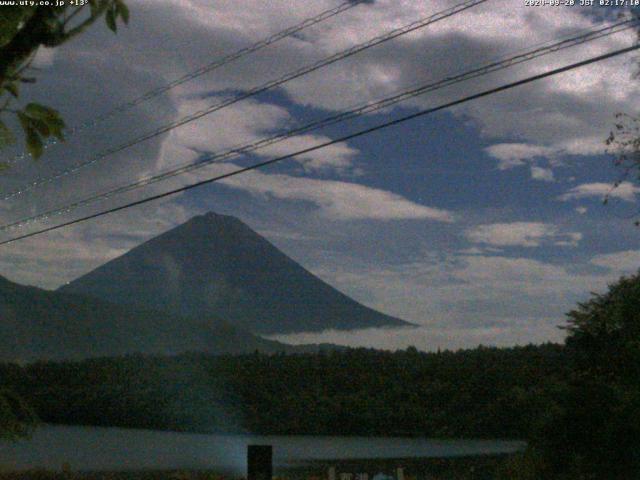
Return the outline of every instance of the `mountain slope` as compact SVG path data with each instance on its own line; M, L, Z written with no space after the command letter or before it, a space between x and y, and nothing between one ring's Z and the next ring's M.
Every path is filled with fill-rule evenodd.
M377 326L408 325L408 323L363 306L314 276L242 222L233 217L209 213L197 217L137 247L63 287L61 291L93 296L117 303L136 305L195 317L211 314L256 333L282 333L325 330L330 328L346 330Z
M30 361L40 359L72 359L140 353L175 354L190 351L213 353L246 353L258 350L269 353L281 351L298 352L313 350L315 347L295 347L261 338L212 317L198 319L182 318L171 314L131 308L77 295L48 291L37 288L18 285L0 277L0 360L11 361Z

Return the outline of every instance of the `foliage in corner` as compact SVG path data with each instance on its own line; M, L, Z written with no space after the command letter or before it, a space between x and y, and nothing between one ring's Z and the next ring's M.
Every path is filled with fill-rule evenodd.
M23 108L12 108L11 103L19 99L21 84L35 83L35 78L26 75L37 50L41 47L54 48L66 42L84 31L99 18L104 15L107 27L116 33L118 19L127 24L130 16L128 8L123 0L88 0L83 6L64 5L58 6L21 6L0 9L0 149L15 142L16 137L5 121L7 114L14 115L17 119L24 135L27 150L33 158L38 158L42 155L46 140L53 136L63 142L63 130L65 125L58 111L50 107L31 102ZM7 166L0 163L0 169Z
M563 328L567 331L566 346L570 374L567 378L567 389L557 410L530 440L530 446L535 450L537 466L531 461L533 457L515 462L525 471L534 470L534 478L585 479L621 479L640 478L640 273L627 277L622 277L603 294L596 294L567 313L567 323Z
M613 155L614 159L614 165L621 170L621 174L619 178L612 186L612 191L619 187L624 180L631 180L640 183L640 118L624 113L617 113L615 117L614 129L609 134L605 142L608 154ZM610 195L605 196L605 203L607 203ZM640 220L635 221L636 226L640 226Z
M586 302L578 304L577 308L568 313L568 322L565 328L568 332L566 343L576 361L576 368L583 373L606 382L625 385L640 385L640 273L629 277L621 277L616 283L611 285L605 294L592 294L592 298Z

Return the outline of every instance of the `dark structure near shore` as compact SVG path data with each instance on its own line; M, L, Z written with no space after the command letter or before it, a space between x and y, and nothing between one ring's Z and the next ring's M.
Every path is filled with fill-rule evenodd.
M270 445L249 445L247 448L247 480L271 480L273 475L273 447Z

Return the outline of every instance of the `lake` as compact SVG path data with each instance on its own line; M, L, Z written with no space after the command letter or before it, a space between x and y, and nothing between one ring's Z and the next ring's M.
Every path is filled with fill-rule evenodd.
M251 444L269 444L274 446L274 464L279 467L310 460L420 457L448 457L489 454L512 453L524 448L525 443L517 441L467 440L445 440L391 437L271 436L196 434L113 428L63 426L44 426L35 432L32 438L14 443L0 443L0 469L11 470L22 470L34 468L60 469L65 461L74 470L202 469L218 469L244 475L246 467L246 445Z

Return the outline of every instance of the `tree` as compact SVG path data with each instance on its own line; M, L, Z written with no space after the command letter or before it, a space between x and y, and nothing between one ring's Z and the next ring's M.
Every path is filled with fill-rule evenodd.
M523 479L538 478L599 480L603 479L622 480L640 477L640 273L629 277L622 277L603 294L593 294L588 301L581 303L567 314L567 323L563 327L568 333L565 346L569 369L561 395L556 395L557 403L529 438L529 447L525 453L506 462L498 478Z
M613 155L614 159L614 165L621 170L620 178L613 184L612 190L618 188L625 181L630 180L635 181L640 183L640 118L626 113L616 113L614 128L609 134L605 142L607 146L607 153ZM635 221L636 226L640 226L640 220ZM605 204L608 201L609 195L605 199Z
M629 277L623 277L610 286L606 294L592 294L592 298L568 313L566 346L572 369L562 411L545 426L537 440L537 447L546 453L546 463L559 478L623 479L640 477L640 273Z
M640 385L640 273L632 276L620 278L618 282L610 286L606 294L592 294L592 298L567 314L568 322L564 328L569 332L566 343L575 360L578 371L592 378L597 378L611 384L630 385Z
M16 439L28 435L37 422L37 418L32 408L19 396L12 391L7 389L0 390L0 439Z
M45 140L52 136L64 141L63 133L64 122L57 111L50 107L34 103L30 103L21 108L12 108L11 104L20 97L20 84L34 83L36 79L28 75L32 61L37 51L41 46L52 48L59 46L82 33L99 18L104 16L108 27L116 33L118 17L126 24L129 19L129 11L123 0L81 0L72 5L68 1L59 6L21 6L0 8L0 148L15 142L15 136L4 120L8 114L16 116L23 131L28 152L36 159L42 155Z
M624 112L620 112L615 115L614 127L605 141L608 153L614 156L614 165L622 171L620 177L612 186L612 191L620 187L624 181L629 180L635 181L640 183L640 118L636 116ZM640 21L640 7L632 7L628 13L623 15L637 22ZM640 41L640 26L636 22L635 26L637 41ZM640 78L640 64L637 68L634 76L636 79ZM609 201L610 194L607 194L604 201L605 204ZM640 227L640 220L635 220L635 225Z

